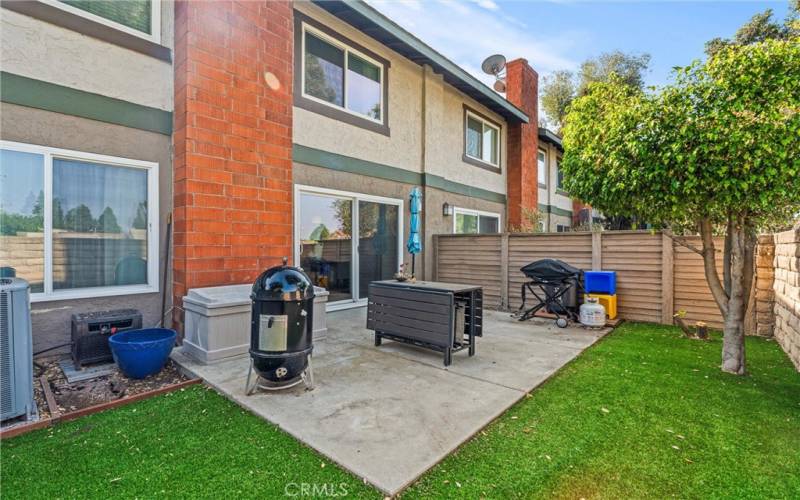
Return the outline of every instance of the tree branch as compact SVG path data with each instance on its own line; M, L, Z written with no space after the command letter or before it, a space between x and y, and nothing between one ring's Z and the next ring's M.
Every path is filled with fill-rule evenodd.
M687 241L684 237L675 235L669 230L666 229L661 232L665 235L680 245L702 256L704 251L692 244Z
M713 230L711 222L707 217L700 220L700 230L703 247L702 253L704 264L704 269L707 281L712 294L723 316L727 318L729 296L725 291L720 280L716 265L715 248L713 238Z

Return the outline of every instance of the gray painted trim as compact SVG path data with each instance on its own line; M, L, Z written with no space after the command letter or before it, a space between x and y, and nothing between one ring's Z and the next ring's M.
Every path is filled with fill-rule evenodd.
M572 217L572 211L567 210L551 205L542 204L538 204L538 208L540 212L552 214L561 216Z
M294 64L295 72L293 93L294 97L294 106L355 126L384 135L390 136L389 119L389 72L390 62L384 58L343 36L312 18L294 9ZM383 67L382 75L383 83L383 110L382 123L378 123L310 99L303 96L302 79L303 64L302 43L302 23L307 24L346 45L360 52L381 63Z
M2 0L1 4L3 8L64 28L119 46L168 62L172 62L172 52L170 48L117 29L50 5L36 1Z
M488 201L505 204L506 202L506 195L467 185L455 182L433 174L426 173L424 176L424 185L452 193L463 195Z
M442 177L428 173L424 174L386 165L337 154L293 143L293 160L299 163L345 172L368 176L407 184L429 186L440 190L498 203L506 203L506 195L448 180Z
M499 114L506 114L524 123L530 123L528 115L499 95L479 80L385 16L361 0L353 0L337 2L332 2L324 0L314 0L316 4L347 22L347 11L361 16L372 24L371 30L382 30L390 34L402 44L420 55L420 59L424 59L439 67L474 90L492 104L490 108L495 107L500 110ZM422 64L422 60L410 59L418 64ZM340 11L340 6L345 7L346 11ZM371 32L364 32L377 39Z
M172 113L167 111L79 90L6 72L0 72L0 101L8 103L60 113L168 135L172 134Z

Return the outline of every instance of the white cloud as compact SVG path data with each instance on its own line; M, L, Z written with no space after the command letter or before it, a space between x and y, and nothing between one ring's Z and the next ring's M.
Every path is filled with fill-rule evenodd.
M575 69L579 64L568 55L571 48L586 40L586 34L572 31L549 37L542 35L527 27L524 19L519 19L506 12L493 0L473 0L469 2L454 0L420 1L366 0L373 6L426 43L490 86L494 79L480 71L481 60L492 54L501 53L509 60L524 57L541 76L558 69Z

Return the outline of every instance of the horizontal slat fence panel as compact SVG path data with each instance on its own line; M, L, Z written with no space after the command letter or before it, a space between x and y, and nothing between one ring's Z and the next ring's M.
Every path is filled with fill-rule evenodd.
M679 244L674 243L674 312L686 311L686 319L691 325L696 321L705 321L713 328L721 329L723 325L722 317L709 289L704 271L703 259L699 254ZM722 263L724 241L718 237L715 241L717 269L722 280ZM703 245L698 237L685 238L690 243L697 247Z
M620 316L627 319L651 322L661 322L662 278L662 235L658 233L624 233L604 232L601 239L602 249L602 270L617 271L617 290L618 312Z
M484 308L499 308L501 304L501 276L502 272L501 253L501 235L497 234L487 235L439 235L436 252L437 280L443 282L483 285L484 301Z
M593 259L604 270L617 271L618 310L620 318L657 323L671 323L672 312L686 311L686 320L690 325L699 320L705 321L713 328L722 328L722 318L708 288L701 256L657 232L641 231L606 231L595 235L594 249L592 232L491 235L439 235L435 238L437 280L483 285L487 308L509 307L516 310L521 302L520 288L527 280L519 268L537 260L547 258L559 259L581 269L591 270ZM719 273L722 278L722 239L715 240ZM702 246L698 238L686 238L697 247ZM505 254L509 260L503 262ZM668 253L671 244L672 254Z
M508 239L508 253L509 257L508 272L509 291L508 289L509 306L514 309L519 307L521 303L521 287L528 280L520 270L520 268L534 261L546 258L552 258L560 260L580 269L590 269L592 261L592 248L591 233L576 233L512 234Z

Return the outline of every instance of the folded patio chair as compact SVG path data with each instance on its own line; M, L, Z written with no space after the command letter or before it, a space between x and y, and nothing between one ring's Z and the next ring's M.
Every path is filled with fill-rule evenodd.
M543 259L530 263L520 269L529 280L521 286L522 304L513 315L520 321L524 321L534 317L537 312L544 308L546 312L556 315L556 325L562 328L567 326L569 320L578 321L578 297L582 287L583 271L556 259Z

